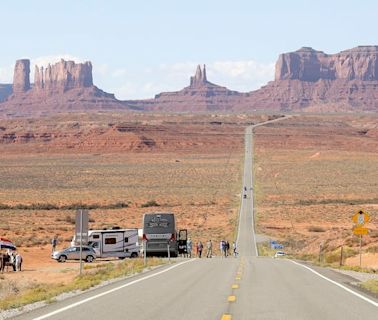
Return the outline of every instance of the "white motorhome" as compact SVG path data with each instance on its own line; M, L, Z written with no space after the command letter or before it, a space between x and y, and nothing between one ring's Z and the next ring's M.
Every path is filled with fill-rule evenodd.
M123 259L127 257L133 258L138 257L139 253L138 240L138 229L107 229L103 230L88 230L88 245L92 246L96 253L96 258L117 257Z

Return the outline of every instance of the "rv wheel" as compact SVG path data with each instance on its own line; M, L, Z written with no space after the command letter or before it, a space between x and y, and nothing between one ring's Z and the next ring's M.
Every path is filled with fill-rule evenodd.
M65 255L63 255L59 257L58 262L65 262L67 258Z
M89 263L93 262L94 259L93 256L89 256L91 255L87 256L86 261Z
M130 257L131 258L137 258L138 256L139 255L135 252L133 252Z

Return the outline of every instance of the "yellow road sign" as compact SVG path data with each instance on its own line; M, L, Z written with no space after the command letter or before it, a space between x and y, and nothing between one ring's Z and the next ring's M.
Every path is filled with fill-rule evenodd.
M354 227L353 229L353 233L356 235L367 235L368 233L368 228L362 227Z
M352 218L353 222L355 222L358 226L362 226L369 221L370 218L368 214L362 210L359 210L354 214Z

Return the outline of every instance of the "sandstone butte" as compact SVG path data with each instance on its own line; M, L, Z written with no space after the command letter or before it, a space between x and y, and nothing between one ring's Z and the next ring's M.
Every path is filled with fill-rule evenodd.
M35 77L33 85L29 82L30 64L29 60L18 60L16 63L12 93L10 85L0 85L0 101L5 100L0 106L0 111L11 115L38 112L55 112L99 110L130 110L130 109L179 112L214 111L246 112L258 110L287 111L333 112L342 111L359 112L363 111L378 112L378 46L360 46L334 54L327 54L308 47L304 47L294 52L285 53L280 55L276 64L274 80L257 90L244 93L231 90L207 81L206 67L198 66L195 75L190 78L190 85L181 90L174 92L165 92L158 94L152 99L119 101L111 94L104 92L93 85L91 62L80 64L64 60L45 69L35 67Z
M30 84L30 62L28 59L16 60L12 89L6 98L4 102L0 104L0 113L12 116L35 114L45 114L72 111L90 111L127 109L126 105L115 98L113 94L107 93L93 85L92 70L92 62L78 63L63 60L53 65L49 64L46 68L35 66L34 83ZM4 97L5 88L0 93Z

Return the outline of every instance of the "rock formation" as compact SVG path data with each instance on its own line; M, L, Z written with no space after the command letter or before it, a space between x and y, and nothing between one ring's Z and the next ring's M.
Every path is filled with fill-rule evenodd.
M284 110L319 111L378 111L378 46L361 46L332 55L306 47L290 53L281 54L276 64L275 80L258 90L249 93L248 105L253 108L266 108Z
M225 111L230 110L243 98L245 94L230 90L224 87L212 83L207 80L206 69L204 64L203 69L198 64L195 75L190 77L190 85L179 91L175 92L165 92L155 95L154 99L126 101L127 104L132 107L139 107L148 110L175 111L179 112L206 111Z
M304 47L295 52L289 53L281 54L276 65L276 73L275 80L295 80L310 81L315 82L319 80L336 80L336 79L369 81L378 80L378 63L377 59L378 51L378 46L359 46L359 47L343 51L337 54L331 55L327 55L321 51L317 51L311 48Z
M17 60L15 65L13 83L13 93L16 94L27 92L31 88L30 85L30 77L29 79L30 71L30 61L27 59L20 59L22 60Z
M63 60L53 65L49 64L46 68L35 66L34 84L30 86L30 61L26 59L16 61L13 88L13 94L10 95L5 102L0 105L0 111L9 115L18 115L41 114L72 111L80 111L112 110L127 109L124 103L116 99L113 94L106 93L93 85L92 70L92 62L78 63Z
M62 59L61 61L51 66L50 63L46 68L35 66L34 87L39 90L44 90L51 93L56 92L63 92L75 88L85 88L93 86L92 71L92 66L91 62L80 63L78 64L72 61L66 61Z

